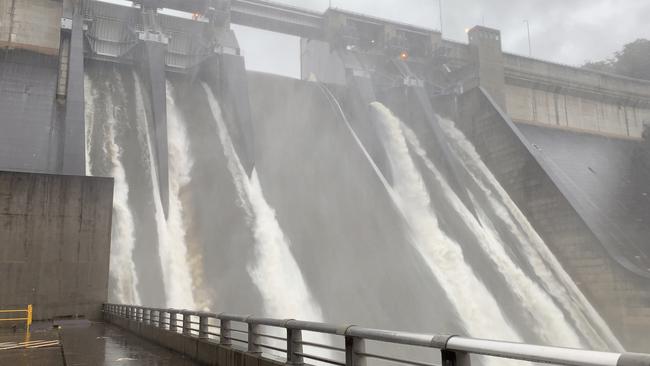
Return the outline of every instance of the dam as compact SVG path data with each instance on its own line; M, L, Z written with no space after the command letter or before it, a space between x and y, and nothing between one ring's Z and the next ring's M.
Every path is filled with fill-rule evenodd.
M80 319L104 321L205 364L257 363L262 348L290 363L362 364L383 349L373 342L390 342L393 361L413 357L467 366L470 353L568 365L647 365L648 359L623 352L650 353L650 196L650 82L504 53L500 31L480 25L468 30L466 44L444 39L441 32L332 8L320 13L262 0L136 0L126 5L94 0L1 0L0 5L0 233L3 243L0 309L17 309L33 303L35 320ZM232 24L300 37L301 79L249 71ZM442 353L397 348L401 345L434 347ZM75 333L64 328L62 342L74 345ZM480 364L502 364L487 358L471 359ZM553 348L593 350L575 354ZM246 345L242 355L233 348L238 342Z

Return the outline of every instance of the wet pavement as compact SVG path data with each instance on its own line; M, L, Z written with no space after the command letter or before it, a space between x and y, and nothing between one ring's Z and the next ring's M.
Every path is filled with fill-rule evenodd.
M23 332L14 333L10 332L0 333L0 345L18 344L27 341L33 341L60 340L61 345L50 346L44 348L0 349L0 365L33 366L90 366L113 365L144 366L152 365L161 366L173 365L186 366L199 365L180 354L171 351L139 338L113 325L102 323L96 323L83 320L72 320L68 321L57 322L58 328L52 323L45 323L35 324L28 336Z
M0 365L23 366L29 366L33 365L44 366L64 366L62 351L59 342L59 334L54 330L50 329L36 328L27 334L23 329L15 332L5 329L0 331Z

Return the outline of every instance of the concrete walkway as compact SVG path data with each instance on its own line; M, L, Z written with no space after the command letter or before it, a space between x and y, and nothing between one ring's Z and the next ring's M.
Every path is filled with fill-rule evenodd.
M39 323L34 325L27 339L24 331L15 333L9 332L0 333L0 345L7 345L18 344L27 340L31 341L53 341L60 340L60 344L42 348L28 348L0 350L0 365L25 366L89 366L114 365L143 366L150 365L165 366L169 365L190 366L199 365L182 355L166 349L128 333L113 325L102 323L95 323L83 320L69 320L55 323L61 328L55 328L53 323Z

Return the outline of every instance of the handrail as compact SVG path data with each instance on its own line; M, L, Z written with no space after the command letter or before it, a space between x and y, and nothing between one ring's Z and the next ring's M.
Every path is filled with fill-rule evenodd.
M32 323L33 308L31 304L29 304L26 309L8 309L4 310L0 309L0 314L7 313L26 313L25 317L4 318L0 318L0 322L7 321L26 321L26 329L28 332Z
M546 363L569 366L650 366L650 354L622 353L605 352L468 338L455 335L427 334L367 328L354 325L342 326L327 323L258 317L224 313L213 313L187 310L151 308L118 304L104 304L103 311L107 317L117 317L164 329L187 336L219 342L222 346L231 346L233 341L247 344L247 351L251 353L262 354L262 348L286 354L287 364L304 364L304 359L310 359L333 365L356 366L365 366L368 358L396 361L411 365L430 365L425 362L400 358L390 355L367 353L365 349L365 341L374 341L437 349L441 350L442 366L471 366L470 354L489 356L507 359ZM345 348L339 348L328 344L318 343L311 338L308 342L302 340L302 332L310 332L333 336L343 336L345 341ZM318 354L308 354L303 351L303 345L319 349L343 353L345 360L338 360ZM284 330L287 337L265 331L260 331L260 326ZM246 324L247 330L232 328L232 322ZM247 340L231 336L233 332L246 334ZM261 340L269 340L272 344L265 343ZM219 329L218 334L211 329ZM219 325L215 324L218 319Z

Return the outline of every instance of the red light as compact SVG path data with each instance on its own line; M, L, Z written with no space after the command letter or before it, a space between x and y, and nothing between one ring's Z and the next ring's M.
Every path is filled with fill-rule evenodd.
M404 51L403 50L400 54L400 59L405 60L406 60L410 57L409 56L408 52Z

